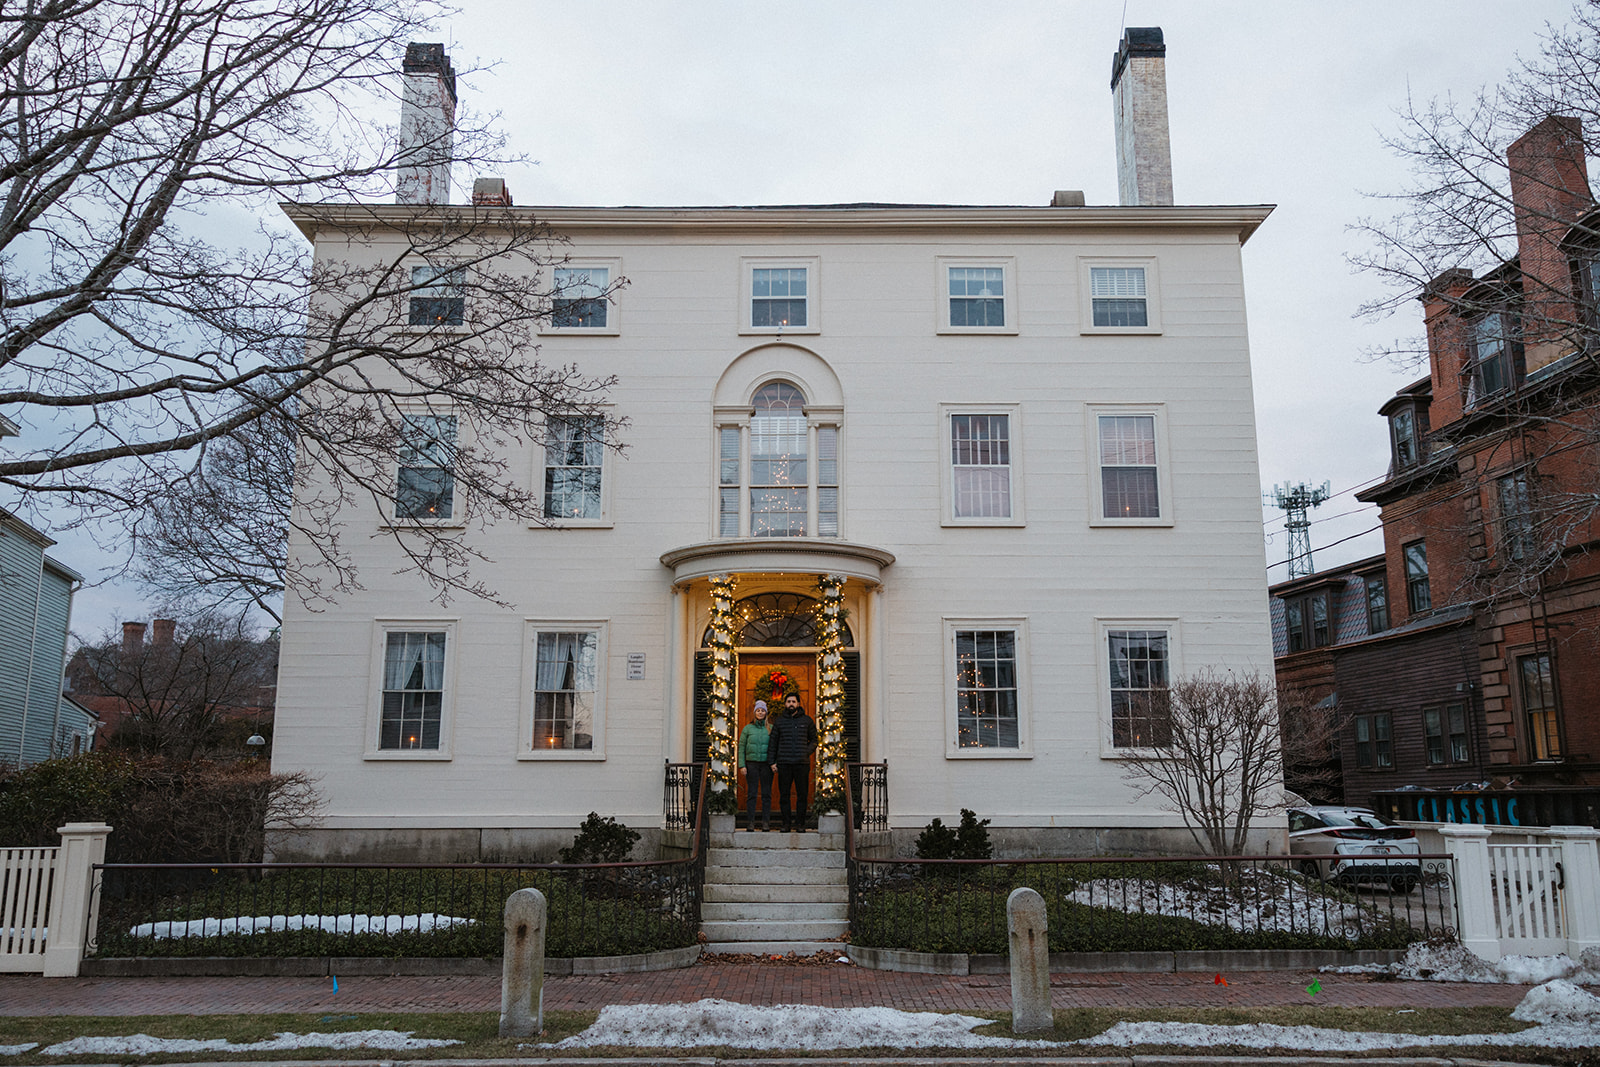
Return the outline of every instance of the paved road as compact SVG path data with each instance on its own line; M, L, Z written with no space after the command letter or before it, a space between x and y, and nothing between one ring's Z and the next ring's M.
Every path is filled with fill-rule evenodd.
M340 980L336 995L328 978L235 977L231 978L169 977L49 979L0 974L0 1015L120 1015L309 1012L408 1012L499 1011L500 979L486 976L352 977ZM608 1004L685 1002L712 997L747 1003L893 1007L905 1010L1010 1010L1009 975L946 976L880 972L850 965L738 964L701 963L686 969L640 974L555 977L546 981L546 1009L596 1009ZM1227 986L1217 985L1213 974L1058 974L1051 977L1054 1007L1232 1007L1314 1003L1341 1006L1412 1008L1516 1005L1528 986L1371 981L1364 976L1285 971L1229 974ZM1313 997L1305 989L1315 978L1323 989Z

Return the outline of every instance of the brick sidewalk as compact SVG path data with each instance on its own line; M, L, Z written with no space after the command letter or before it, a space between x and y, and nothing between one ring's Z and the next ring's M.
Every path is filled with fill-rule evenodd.
M497 976L353 977L340 980L336 995L328 978L224 977L163 977L48 979L0 974L0 1015L104 1015L341 1012L498 1012L501 986ZM840 1007L884 1006L907 1010L1010 1010L1010 988L1008 975L947 976L882 972L841 964L836 967L775 964L701 964L686 969L639 974L558 977L547 979L544 1003L547 1009L596 1009L608 1004L685 1002L711 997L747 1003L798 1003ZM1227 987L1216 985L1212 974L1057 974L1051 979L1054 1007L1236 1007L1314 1003L1341 1006L1412 1008L1517 1005L1527 986L1370 981L1365 976L1286 971L1229 974ZM1304 991L1314 978L1324 987L1314 998Z

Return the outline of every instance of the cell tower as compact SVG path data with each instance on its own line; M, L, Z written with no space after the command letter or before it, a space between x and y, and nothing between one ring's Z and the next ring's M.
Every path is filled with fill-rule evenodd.
M1273 488L1277 506L1287 512L1286 525L1288 533L1288 576L1290 580L1312 574L1314 570L1310 540L1308 511L1329 499L1331 486L1326 480L1319 488L1303 484L1293 485L1287 482Z

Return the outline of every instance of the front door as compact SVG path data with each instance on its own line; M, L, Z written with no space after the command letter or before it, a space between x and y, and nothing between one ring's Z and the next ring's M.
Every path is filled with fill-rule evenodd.
M736 739L745 725L752 721L758 681L775 668L781 668L788 677L806 712L815 720L816 714L814 703L816 658L814 654L778 654L751 653L740 654L738 662L738 702ZM746 779L741 775L737 787L737 801L741 815L746 809ZM769 718L782 710L781 698L769 699ZM815 759L814 755L811 761L809 797L815 794ZM779 810L774 784L773 812Z

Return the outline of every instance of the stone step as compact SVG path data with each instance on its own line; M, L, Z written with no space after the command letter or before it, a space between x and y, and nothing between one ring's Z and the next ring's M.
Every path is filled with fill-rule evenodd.
M702 921L701 929L709 942L728 941L788 941L827 940L841 936L846 933L849 924L843 919L818 919L787 922L777 921L735 920Z
M844 849L846 845L845 835L841 833L795 832L784 834L775 829L769 832L751 831L738 831L730 833L710 833L710 845L715 848L753 848L776 849L781 848Z
M705 878L707 884L776 886L783 885L813 885L846 886L848 874L844 867L797 867L775 868L749 865L745 866L707 866Z
M848 887L842 878L837 883L817 884L761 883L716 883L711 880L708 873L703 899L707 903L848 903Z
M841 851L814 849L760 849L711 847L707 853L707 863L712 866L755 867L777 868L790 867L816 867L845 869L845 854Z
M742 902L702 903L702 923L707 924L725 921L745 920L759 922L784 922L826 920L843 921L848 918L848 903Z
M702 945L702 953L746 954L755 953L767 955L782 955L790 953L800 956L808 956L823 951L834 952L847 959L845 943L835 940L825 941L763 941L745 942L725 941L709 942Z

